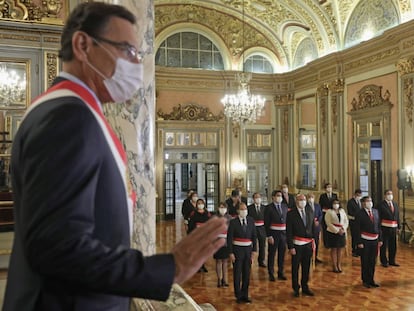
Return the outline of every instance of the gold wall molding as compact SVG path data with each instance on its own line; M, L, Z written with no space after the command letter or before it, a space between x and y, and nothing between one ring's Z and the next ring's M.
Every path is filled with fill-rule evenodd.
M283 112L283 127L284 141L287 143L289 139L289 111L288 109L284 109Z
M398 71L401 76L403 76L407 74L414 73L414 57L409 57L411 58L402 58L399 60L398 61L396 66Z
M406 111L405 117L411 128L413 125L413 85L414 81L413 77L410 77L403 79L403 103L405 107L405 113Z
M352 109L351 107L351 112L372 108L380 106L388 106L392 107L393 106L389 100L391 96L390 92L387 90L383 96L382 93L382 86L375 85L371 84L363 87L358 91L358 100L354 97L351 103Z
M325 135L326 131L327 121L328 98L329 90L329 86L326 82L324 84L318 87L317 90L317 96L319 100L319 105L320 125L322 130L322 134Z
M193 103L186 104L179 104L178 106L174 107L171 113L164 113L159 109L157 112L157 117L162 120L170 120L191 121L220 121L224 120L224 113L220 112L217 116L213 114L208 107L204 107L200 105Z
M381 51L373 55L367 57L361 58L355 61L348 63L346 63L344 67L346 71L361 67L375 63L379 63L383 60L387 58L391 57L400 53L400 48L398 47L394 47L392 48L387 50Z
M293 105L294 103L294 95L293 93L290 93L281 95L279 94L274 96L274 104L277 106Z
M44 52L44 61L45 67L44 72L46 73L45 78L45 90L49 88L50 87L57 76L59 71L59 65L58 52L52 51L47 51L49 52Z

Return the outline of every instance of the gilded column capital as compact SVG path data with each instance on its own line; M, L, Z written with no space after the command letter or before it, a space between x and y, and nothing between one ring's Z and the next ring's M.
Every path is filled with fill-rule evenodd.
M412 73L414 73L414 56L412 57L406 58L402 58L398 60L397 65L396 63L397 70L401 76Z
M337 79L329 83L329 86L328 86L332 93L343 93L344 91L344 79Z
M294 94L292 93L289 93L285 94L278 94L274 96L274 102L276 106L280 106L291 105L294 103Z

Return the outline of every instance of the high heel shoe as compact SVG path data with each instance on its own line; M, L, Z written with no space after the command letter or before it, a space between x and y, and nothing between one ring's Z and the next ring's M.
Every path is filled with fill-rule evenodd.
M218 280L217 282L217 286L219 289L222 285L222 281Z
M224 279L222 279L221 282L221 286L224 287L229 287L229 284L224 281Z

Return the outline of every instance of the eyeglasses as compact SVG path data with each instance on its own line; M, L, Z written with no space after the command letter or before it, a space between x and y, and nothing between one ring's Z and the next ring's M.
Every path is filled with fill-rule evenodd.
M138 51L136 47L125 42L117 42L104 38L94 36L96 37L91 37L96 41L101 41L109 44L113 46L124 53L124 54L129 60L141 62L143 57L142 52Z

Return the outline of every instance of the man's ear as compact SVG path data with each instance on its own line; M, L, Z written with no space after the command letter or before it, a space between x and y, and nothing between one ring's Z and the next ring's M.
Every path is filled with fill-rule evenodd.
M75 58L81 61L87 61L88 59L88 53L90 49L90 45L92 44L92 40L86 33L79 31L77 31L73 34L72 39L72 45L73 53Z

